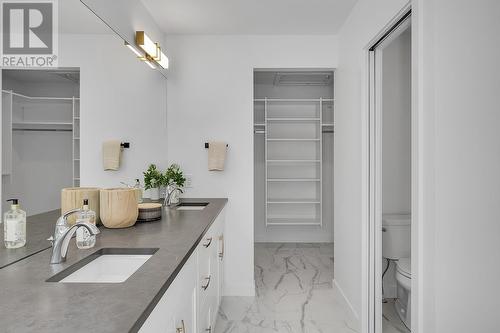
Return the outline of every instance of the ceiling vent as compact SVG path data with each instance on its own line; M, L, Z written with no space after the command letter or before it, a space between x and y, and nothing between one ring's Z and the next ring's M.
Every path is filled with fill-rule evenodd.
M275 74L274 83L275 86L327 86L332 84L333 76L331 72L280 72Z

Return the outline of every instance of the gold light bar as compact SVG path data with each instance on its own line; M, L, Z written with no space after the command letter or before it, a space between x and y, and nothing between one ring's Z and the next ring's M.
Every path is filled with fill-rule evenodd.
M168 69L169 65L169 60L167 56L160 50L160 56L158 60L156 60L159 66L160 66L164 69Z
M144 31L136 31L136 43L140 48L146 52L146 54L153 58L155 60L159 58L160 57L158 44L153 42L145 33Z

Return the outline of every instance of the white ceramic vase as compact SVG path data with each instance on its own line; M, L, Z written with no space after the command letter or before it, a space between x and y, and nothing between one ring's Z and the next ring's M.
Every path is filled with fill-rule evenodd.
M160 188L156 187L158 188L153 188L149 189L150 199L154 201L156 201L160 199Z

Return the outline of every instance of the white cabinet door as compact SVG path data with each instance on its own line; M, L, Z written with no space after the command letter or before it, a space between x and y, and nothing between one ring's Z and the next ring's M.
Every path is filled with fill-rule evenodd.
M222 274L221 258L223 250L222 246L224 221L224 215L222 211L207 232L203 240L198 249L199 253L199 289L198 320L200 333L205 333L209 331L211 327L214 327L218 309L219 308L222 286Z
M141 333L194 333L196 329L196 287L197 255L195 251L191 256L160 300L139 331Z
M217 258L218 274L217 297L217 305L220 306L221 299L223 294L224 268L225 252L226 251L224 233L224 224L223 222L219 229L218 236L218 254Z

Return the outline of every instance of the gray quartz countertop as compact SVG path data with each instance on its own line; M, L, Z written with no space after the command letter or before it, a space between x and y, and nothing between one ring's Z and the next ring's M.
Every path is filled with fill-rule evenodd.
M51 249L44 250L6 267L0 269L0 332L8 333L33 332L137 332L140 327L196 247L207 230L222 210L227 202L226 198L216 199L199 198L182 200L186 202L209 202L205 209L198 211L163 210L162 221L141 223L127 229L107 229L101 226L101 233L97 238L96 246L88 250L78 250L73 240L68 251L67 261L63 264L49 265ZM102 248L160 248L151 258L123 283L68 283L46 282L52 276Z

